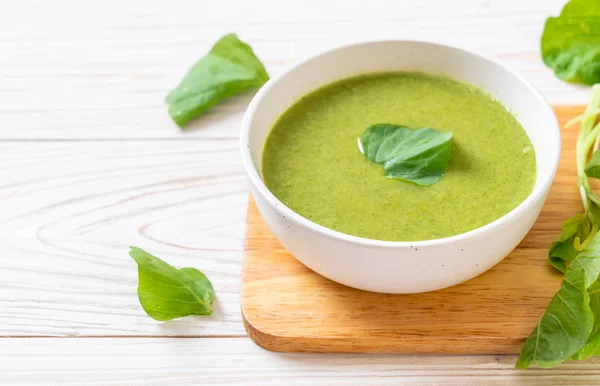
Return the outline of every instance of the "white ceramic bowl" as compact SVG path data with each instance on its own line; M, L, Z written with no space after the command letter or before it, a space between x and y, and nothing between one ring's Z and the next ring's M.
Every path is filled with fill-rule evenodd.
M554 113L542 95L530 83L495 60L460 49L433 43L413 41L382 41L351 45L331 50L304 61L272 79L255 95L243 119L241 137L242 158L250 181L251 190L261 214L274 234L297 259L311 269L332 280L359 289L387 293L413 293L437 290L457 284L481 274L496 264L518 245L530 229L540 212L554 177L560 156L560 130ZM480 228L451 237L427 241L405 242L378 241L344 234L319 225L299 215L287 207L268 190L261 178L262 152L268 133L280 115L298 99L313 90L337 80L365 73L412 70L445 75L480 88L500 101L520 120L535 148L537 164L537 179L533 191L518 207L499 219Z

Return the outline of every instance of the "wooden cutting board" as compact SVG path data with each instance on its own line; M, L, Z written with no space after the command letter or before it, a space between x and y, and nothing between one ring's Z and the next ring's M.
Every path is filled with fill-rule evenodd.
M443 290L423 294L395 295L371 293L350 288L331 281L315 273L301 264L280 245L261 217L252 198L249 203L242 279L241 304L244 323L249 336L259 345L269 350L291 352L406 353L469 354L516 354L560 285L561 276L546 263L548 246L559 236L561 222L582 208L576 188L575 145L578 127L563 130L563 149L561 162L550 194L539 218L528 235L510 255L489 271L462 284ZM582 113L584 108L580 106L554 107L562 128L566 121Z

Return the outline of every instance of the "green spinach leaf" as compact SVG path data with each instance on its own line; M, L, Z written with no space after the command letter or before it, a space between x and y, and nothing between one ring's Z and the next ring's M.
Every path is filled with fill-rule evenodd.
M592 157L586 166L585 171L586 175L593 178L600 179L600 151L595 151Z
M600 281L598 280L588 288L588 294L590 298L590 308L594 317L594 322L593 327L587 342L584 348L574 355L572 359L583 360L600 354Z
M177 87L168 94L166 101L169 106L169 113L177 125L182 127L192 119L216 104L230 97L249 89L260 87L270 78L263 65L248 45L239 40L235 34L228 34L219 40L205 57L201 59L189 70L187 74Z
M554 69L556 75L561 79L572 82L579 82L590 85L600 82L600 6L598 0L572 0L564 7L560 17L550 17L546 22L541 43L542 57L547 66Z
M566 17L583 16L600 15L600 2L593 0L571 0L564 6L560 16Z
M551 265L562 273L566 273L566 264L572 261L580 251L576 245L581 245L591 232L591 226L588 217L584 214L576 214L562 223L562 234L559 239L551 244L549 252L549 259Z
M534 364L542 368L555 366L576 354L585 347L594 327L594 313L590 306L590 296L587 291L597 279L600 272L600 236L598 233L585 249L577 255L569 265L562 282L561 287L555 295L535 328L524 344L516 364L516 368L525 369Z
M177 269L160 259L137 247L131 247L130 255L138 265L138 295L140 303L147 314L154 319L160 321L165 321L189 315L209 315L213 313L212 305L215 298L215 293L211 283L203 273L193 268L185 268Z
M430 128L423 128L412 130L406 127L389 124L376 124L369 127L363 132L360 141L364 155L373 162L384 165L385 174L391 178L397 178L424 186L429 186L439 181L443 176L448 166L451 153L451 144L452 132L439 132Z

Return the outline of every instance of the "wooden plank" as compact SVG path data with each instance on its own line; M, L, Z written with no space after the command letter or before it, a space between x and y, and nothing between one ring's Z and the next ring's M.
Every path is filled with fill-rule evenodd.
M0 3L0 139L199 138L237 138L240 122L251 93L216 108L183 132L170 121L164 101L167 92L175 86L188 69L223 34L234 31L251 44L271 74L277 74L292 63L332 47L360 40L407 38L429 40L457 45L496 57L530 79L553 103L585 103L590 91L560 82L539 58L539 35L546 17L558 13L565 0L526 1L514 0L495 1L461 0L460 6L448 7L447 0L400 1L380 0L375 3L358 0L346 1L342 10L338 4L312 0L303 1L300 7L290 7L283 2L270 0L244 1L147 0L142 7L124 6L120 1L88 2L66 0L57 5L53 2L25 0ZM201 9L201 19L196 11Z
M533 228L517 249L491 270L465 283L444 290L421 294L403 295L385 295L356 290L337 284L314 273L293 258L280 244L270 232L252 200L249 205L242 290L242 311L246 328L251 338L263 347L278 351L400 353L485 354L517 354L524 340L532 330L558 287L562 276L547 264L547 248L560 233L560 223L582 208L576 187L575 150L577 128L563 129L563 153L557 176L541 215ZM558 107L556 111L561 124L583 112L583 107Z
M597 385L600 378L600 359L594 357L584 364L577 362L566 363L554 369L518 371L514 369L515 356L439 356L283 354L264 351L245 338L229 339L204 338L200 339L180 339L80 338L72 339L47 338L43 339L0 339L0 385L73 385L123 386L136 385L209 385L217 384L254 385L326 386L343 385L506 385L510 384L529 385Z
M244 335L239 308L239 277L245 214L247 206L247 182L240 165L238 142L230 140L176 141L154 141L50 142L0 142L0 336L58 335L63 336L109 335L138 336L217 336ZM216 313L210 318L193 317L162 324L149 318L140 307L136 296L137 268L127 252L129 244L145 248L174 265L195 267L205 272L214 284L217 294Z

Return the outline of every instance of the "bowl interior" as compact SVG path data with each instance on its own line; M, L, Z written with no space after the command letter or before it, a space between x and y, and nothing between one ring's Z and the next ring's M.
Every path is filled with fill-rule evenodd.
M248 110L242 135L242 145L249 150L253 165L261 179L262 151L269 132L280 115L298 99L309 92L334 81L360 74L388 71L419 71L434 74L441 74L472 85L481 89L502 103L521 122L535 149L537 168L537 180L532 195L537 194L553 179L560 152L560 134L554 113L541 94L525 80L493 60L456 48L431 43L410 41L388 41L358 44L332 50L301 63L272 80L260 90Z

